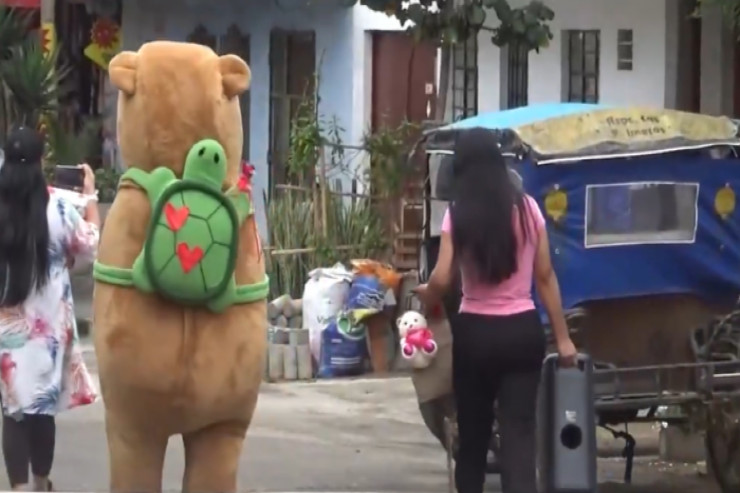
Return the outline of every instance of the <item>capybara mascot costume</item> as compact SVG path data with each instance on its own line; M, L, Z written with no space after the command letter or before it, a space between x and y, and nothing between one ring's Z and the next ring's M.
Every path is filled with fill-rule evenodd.
M110 62L109 75L119 91L118 134L121 156L127 169L106 219L95 266L94 335L103 398L110 459L110 488L117 492L161 492L162 470L169 436L182 435L186 454L183 490L189 492L235 492L238 461L257 400L265 345L267 280L252 207L250 185L240 175L243 141L239 96L249 88L251 73L246 63L235 55L218 56L209 48L192 43L158 42L145 43L138 52L121 52Z

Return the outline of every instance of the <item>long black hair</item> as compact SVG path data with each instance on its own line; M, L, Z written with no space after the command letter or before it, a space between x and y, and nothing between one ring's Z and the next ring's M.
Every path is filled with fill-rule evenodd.
M517 270L518 236L524 243L529 239L529 212L523 191L513 182L495 137L491 131L483 128L473 128L460 133L455 144L453 166L453 190L450 211L452 222L452 237L457 259L462 260L464 267L473 266L475 275L483 282L497 284L511 277ZM519 212L519 236L516 231L513 219L515 207Z
M19 127L11 130L6 142L4 163L0 169L0 307L11 307L23 303L32 292L44 287L49 277L49 228L47 214L49 195L41 164L44 146L43 139L39 133L29 127Z

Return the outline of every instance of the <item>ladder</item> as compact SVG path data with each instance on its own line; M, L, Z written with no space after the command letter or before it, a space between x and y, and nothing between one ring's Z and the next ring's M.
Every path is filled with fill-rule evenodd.
M400 200L399 215L398 220L394 225L393 250L393 265L398 271L403 272L418 269L419 256L422 243L422 236L424 212L423 191L423 182L418 182L408 186L404 195Z

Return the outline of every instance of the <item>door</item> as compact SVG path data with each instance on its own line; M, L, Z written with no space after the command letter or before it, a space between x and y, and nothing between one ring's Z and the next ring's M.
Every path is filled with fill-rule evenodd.
M372 82L372 129L377 129L384 125L391 127L397 126L405 119L418 123L434 118L435 99L436 93L435 80L436 58L437 48L430 43L415 43L411 37L402 32L374 32L373 37Z
M418 124L433 119L436 100L435 74L437 48L430 43L415 43L411 37L402 32L374 32L373 37L372 80L372 130L376 131L382 128L396 128L405 120ZM386 225L394 235L394 263L398 269L412 269L417 267L423 221L422 197L423 175L423 166L417 166L400 198L377 205L386 209L384 216L390 218L391 223Z

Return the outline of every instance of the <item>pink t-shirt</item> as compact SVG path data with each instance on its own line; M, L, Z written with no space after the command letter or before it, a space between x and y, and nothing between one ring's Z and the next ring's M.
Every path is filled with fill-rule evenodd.
M460 312L472 313L486 315L509 315L531 310L535 308L531 293L535 254L539 240L539 236L545 225L545 220L536 201L528 195L524 196L530 223L526 244L522 245L521 232L518 209L514 208L513 219L519 247L517 263L518 269L510 278L496 285L483 283L467 276L464 268L462 272L462 287L463 295L460 308ZM451 233L452 229L451 217L448 209L444 216L441 230L446 233Z

